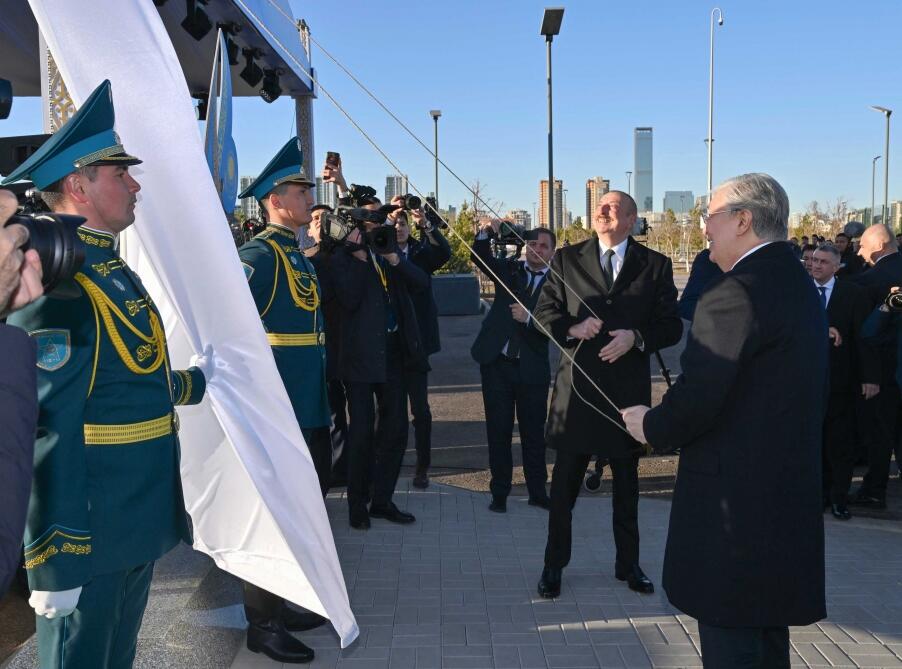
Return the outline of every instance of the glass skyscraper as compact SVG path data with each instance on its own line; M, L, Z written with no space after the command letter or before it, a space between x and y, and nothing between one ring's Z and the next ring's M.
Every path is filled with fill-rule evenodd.
M649 212L654 210L653 203L653 129L649 127L635 127L634 132L634 195L639 212Z

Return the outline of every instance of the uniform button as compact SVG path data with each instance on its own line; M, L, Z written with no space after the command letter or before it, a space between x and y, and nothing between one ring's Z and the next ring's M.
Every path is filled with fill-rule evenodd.
M611 305L612 304L612 300L611 299L607 299L606 302L607 305Z

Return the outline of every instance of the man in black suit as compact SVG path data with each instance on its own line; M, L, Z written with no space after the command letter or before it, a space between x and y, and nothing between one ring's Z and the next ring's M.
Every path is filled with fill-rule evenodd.
M428 470L431 463L431 434L432 416L428 401L428 357L440 350L438 311L432 290L431 275L440 268L450 259L451 251L449 243L437 228L431 225L422 209L413 210L409 213L401 208L389 216L395 225L400 255L420 268L427 275L428 285L426 290L410 293L421 337L423 352L427 359L427 363L404 371L406 396L413 419L416 459L415 474L412 483L415 487L423 489L428 487ZM421 232L420 239L411 236L410 217ZM406 451L408 424L405 419L402 440ZM403 198L397 197L392 199L392 204L400 204Z
M369 529L371 516L402 524L414 522L414 516L397 508L392 499L404 452L401 436L406 415L403 381L404 369L426 365L410 293L426 290L429 278L415 264L401 258L396 250L378 254L366 243L359 230L354 230L347 239L346 247L332 257L331 271L341 310L341 337L339 371L346 388L349 415L348 454L348 497L350 525L356 529ZM379 224L368 220L364 225L369 232ZM379 210L379 201L373 200L368 206ZM372 503L367 511L372 484Z
M526 232L525 262L512 258L497 258L492 253L491 238L498 235L501 222L483 220L481 229L473 245L472 261L495 283L495 299L471 348L471 355L480 366L491 474L491 511L506 512L506 501L512 486L512 434L515 411L520 433L524 473L529 495L528 504L548 509L549 501L545 486L547 479L544 435L550 372L547 335L528 315L534 308L547 277L548 267L556 246L556 237L551 230L540 228Z
M680 340L682 329L670 259L636 242L629 236L637 217L636 204L628 194L613 190L600 198L593 220L594 238L563 249L556 255L534 315L592 379L573 366L567 355L562 357L555 382L546 432L549 447L557 451L551 486L551 507L544 568L539 585L539 595L550 598L560 595L562 569L569 563L571 550L571 514L591 455L607 458L613 472L613 522L616 551L615 576L640 593L652 593L655 588L639 566L638 489L638 454L641 447L623 429L617 407L651 402L649 355ZM616 406L612 406L592 385L597 384Z
M868 314L869 301L864 289L852 282L837 280L836 276L840 268L841 254L836 246L824 243L813 253L811 274L821 302L826 307L832 345L830 349L829 398L823 426L824 506L830 506L833 516L843 521L852 518L847 505L855 458L854 437L854 417L856 394L868 401L879 393L880 367L876 350L862 337L862 326Z
M623 416L631 435L660 452L681 448L664 562L663 583L671 604L697 620L705 668L790 669L788 625L808 625L826 617L823 518L821 503L821 428L826 399L828 330L826 314L811 281L786 243L789 205L785 191L770 175L749 173L727 181L714 192L703 220L713 259L726 274L713 282L700 300L681 360L682 374L657 407L638 406L624 409Z
M840 263L840 267L836 274L836 278L843 278L859 274L864 268L864 263L861 258L856 253L849 236L842 232L836 234L834 245L841 255Z
M893 450L900 437L900 390L895 378L897 359L895 342L887 341L877 346L881 364L880 393L870 402L865 403L864 413L866 438L868 445L868 469L861 486L850 501L853 504L876 509L886 509L886 489ZM866 289L870 298L868 306L872 309L883 302L893 286L902 286L902 259L894 236L886 226L879 224L866 228L860 239L859 256L872 267L853 277L855 281Z
M0 552L0 599L4 595L21 560L26 515L31 487L34 444L38 413L35 343L24 330L0 322L0 350L4 351L0 369L0 423L5 431L0 443ZM43 295L41 262L35 250L21 251L29 238L28 229L18 225L3 227L16 210L17 204L15 196L7 190L0 190L0 319Z

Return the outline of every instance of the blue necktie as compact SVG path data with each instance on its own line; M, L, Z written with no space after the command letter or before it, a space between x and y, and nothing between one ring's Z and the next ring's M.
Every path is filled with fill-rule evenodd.
M820 291L820 298L823 308L826 309L827 305L826 290L828 289L824 286L818 286L818 290Z

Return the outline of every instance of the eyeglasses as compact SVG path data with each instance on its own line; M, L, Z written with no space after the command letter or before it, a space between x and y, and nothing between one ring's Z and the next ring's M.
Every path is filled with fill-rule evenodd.
M720 211L711 212L705 211L700 214L701 221L706 225L714 216L725 213L734 213L740 209L734 208L727 208L729 209L718 210Z

